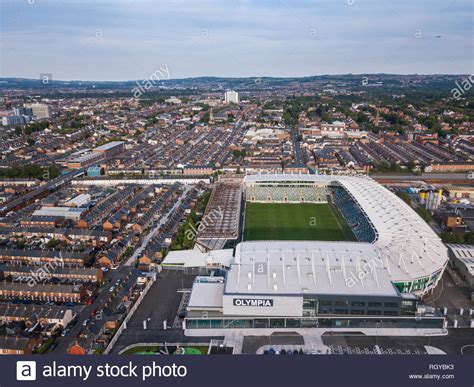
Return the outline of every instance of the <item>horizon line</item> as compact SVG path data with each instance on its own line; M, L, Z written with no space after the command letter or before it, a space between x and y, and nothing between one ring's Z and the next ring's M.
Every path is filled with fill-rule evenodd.
M337 76L359 76L376 75L409 76L470 76L473 74L465 73L383 73L385 72L377 73L366 73L347 73L319 74L296 76L228 76L206 75L187 77L181 77L156 80L156 82L176 81L183 80L191 80L203 78L210 78L235 79L233 80L242 79L301 79L314 77ZM149 78L115 80L109 80L105 79L101 80L61 79L55 80L53 76L52 82L112 82L118 83L123 82L136 82L145 81ZM34 78L15 76L0 76L0 80L14 80L37 81L41 81L41 78Z

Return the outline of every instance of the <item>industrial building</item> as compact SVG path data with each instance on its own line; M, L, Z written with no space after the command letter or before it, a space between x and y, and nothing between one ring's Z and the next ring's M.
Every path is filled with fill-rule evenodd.
M95 153L101 153L105 154L105 157L109 157L117 155L123 152L124 150L124 142L122 141L113 141L106 144L97 147L93 149L94 154Z
M474 289L474 246L470 245L452 244L448 244L450 259L450 261L453 267L457 268L462 278L468 285L472 292Z

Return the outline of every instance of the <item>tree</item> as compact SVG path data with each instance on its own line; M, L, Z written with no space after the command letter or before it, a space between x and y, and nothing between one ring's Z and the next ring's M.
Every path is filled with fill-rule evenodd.
M52 239L47 242L47 246L48 248L53 249L58 246L60 242L57 240L53 238L54 239Z
M464 242L465 244L474 245L474 233L472 232L464 235Z
M397 192L397 194L401 199L409 205L411 205L411 200L410 196L407 192L403 191L401 191Z
M464 239L462 235L461 234L457 234L450 232L444 232L440 235L443 242L446 243L460 244L464 243Z
M235 149L237 150L233 150L232 153L234 158L245 157L245 151L239 150Z
M430 222L432 219L432 217L430 213L425 209L421 207L417 207L415 211L419 214L421 218L425 220L426 222Z
M0 170L0 176L12 179L17 178L35 178L41 180L49 180L58 177L60 173L58 167L54 166L43 166L36 164L30 164L28 165L20 166L16 165L6 169Z
M209 123L210 118L210 114L209 111L206 111L201 118L200 122L205 123Z

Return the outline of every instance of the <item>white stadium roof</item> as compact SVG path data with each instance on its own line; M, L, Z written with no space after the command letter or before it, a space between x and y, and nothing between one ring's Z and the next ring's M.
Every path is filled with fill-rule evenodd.
M313 294L337 294L344 295L351 294L379 296L397 296L397 292L391 282L388 273L382 260L377 254L372 245L367 243L347 242L287 241L268 242L264 241L241 242L237 247L236 254L236 262L227 274L225 293L236 294L300 294L304 293Z
M261 174L245 176L245 184L253 184L261 182L305 181L312 182L324 182L328 184L337 184L343 187L361 207L369 219L377 234L377 238L373 243L323 242L279 242L273 241L251 242L243 242L237 247L236 262L243 258L243 254L263 254L267 252L281 256L282 252L305 253L313 251L317 253L332 247L335 257L339 254L352 257L354 263L362 250L365 257L379 257L392 282L412 281L418 278L427 277L443 269L447 263L448 257L447 249L438 236L424 220L411 208L396 195L375 181L365 176L334 175L290 174ZM329 266L340 266L340 262L330 258ZM345 259L345 265L349 265L349 259Z

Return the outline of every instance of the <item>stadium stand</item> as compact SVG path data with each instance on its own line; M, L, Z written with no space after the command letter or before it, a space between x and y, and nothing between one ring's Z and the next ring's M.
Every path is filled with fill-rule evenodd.
M327 190L325 185L310 185L302 183L296 183L285 185L284 183L278 186L272 185L262 185L248 186L246 192L246 200L252 202L285 203L323 203L327 202Z
M340 187L333 187L332 189L331 196L334 203L341 213L354 234L360 242L367 242L371 243L375 241L376 235L366 216L362 210L347 192L347 191Z

